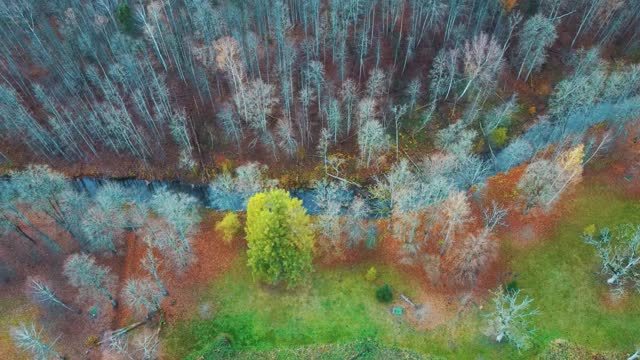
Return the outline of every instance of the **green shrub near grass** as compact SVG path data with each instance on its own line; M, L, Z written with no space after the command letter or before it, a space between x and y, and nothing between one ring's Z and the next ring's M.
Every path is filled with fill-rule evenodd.
M558 339L551 342L547 348L541 355L539 359L542 360L578 360L587 359L610 360L622 359L621 354L610 352L595 352L585 347L578 346L562 339Z
M517 292L519 289L518 284L516 280L512 280L507 283L504 286L506 292L511 293Z
M376 293L376 298L379 302L384 303L390 303L393 298L393 293L391 288L388 284L384 284L384 285L377 289L375 295Z

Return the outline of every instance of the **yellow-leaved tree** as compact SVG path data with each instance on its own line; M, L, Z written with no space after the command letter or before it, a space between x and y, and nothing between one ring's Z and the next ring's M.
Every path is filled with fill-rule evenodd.
M241 223L237 214L233 212L228 212L221 221L218 222L215 227L216 230L222 233L224 242L228 244L232 242L235 237L241 233L242 227Z
M584 149L584 144L581 143L576 146L562 153L559 158L558 161L559 164L565 172L567 177L571 181L579 181L582 175L584 158L585 154Z
M313 250L315 239L310 217L302 206L302 201L291 197L288 192L280 189L275 189L268 192L255 194L248 202L245 232L248 245L248 265L252 268L254 277L271 284L278 284L285 281L289 286L299 283L312 269Z

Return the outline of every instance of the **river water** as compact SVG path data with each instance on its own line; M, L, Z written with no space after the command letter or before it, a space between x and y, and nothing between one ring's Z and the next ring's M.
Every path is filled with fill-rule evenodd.
M77 190L85 192L92 196L96 193L98 189L106 183L111 182L117 183L136 194L141 201L149 200L155 190L165 187L169 190L188 194L199 200L202 206L217 210L228 210L226 209L218 209L213 207L209 198L209 184L186 183L181 181L171 181L155 180L151 181L145 180L126 178L107 178L79 177L72 181L74 186ZM309 214L315 215L321 212L321 210L314 201L314 189L298 189L289 192L293 196L303 201L303 205Z

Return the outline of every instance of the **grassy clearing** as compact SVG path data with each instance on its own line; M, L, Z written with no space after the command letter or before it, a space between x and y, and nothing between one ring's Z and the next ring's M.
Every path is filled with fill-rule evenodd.
M210 319L203 319L195 308L192 319L171 326L165 337L165 350L170 358L182 358L194 351L203 349L221 333L229 334L236 348L266 350L284 347L295 347L314 344L347 343L373 337L385 346L414 350L426 354L448 355L463 359L475 359L479 353L491 356L514 354L508 346L490 346L491 342L481 333L482 317L477 310L464 319L430 332L417 331L402 317L395 317L389 313L391 305L379 304L375 298L375 289L384 283L389 283L394 289L395 297L400 292L412 297L419 284L405 278L397 271L390 267L378 266L379 278L372 284L363 278L370 264L362 264L354 267L318 271L312 277L310 284L293 292L268 288L254 283L245 265L245 259L241 258L227 275L213 284L209 290L201 295L199 304L212 304L214 310Z
M632 351L639 340L637 330L640 326L640 295L633 293L623 302L615 306L607 305L608 289L598 272L600 263L592 247L582 242L580 235L585 227L591 224L611 227L623 223L640 223L640 202L626 199L609 192L603 187L591 187L571 204L572 212L556 230L551 239L532 248L516 250L512 249L512 270L518 274L518 284L526 293L534 298L536 306L542 311L535 322L539 331L538 335L541 341L549 340L560 337L577 344L600 350Z
M249 360L258 359L312 359L335 360L354 359L385 360L389 359L416 360L425 360L425 357L419 353L411 351L384 347L373 341L364 340L357 342L341 344L332 344L318 345L284 348L269 350L236 350L222 339L211 343L209 347L201 351L193 353L188 357L188 360L208 360L245 359ZM427 360L441 360L441 358L430 358Z
M592 223L609 226L626 222L640 222L640 203L620 198L596 186L582 194L572 204L572 211L549 239L525 248L513 245L506 238L502 251L511 258L512 269L517 273L520 288L535 299L535 304L542 312L534 321L537 330L535 347L526 353L517 353L507 344L496 344L483 334L485 323L482 310L475 308L431 331L416 331L406 320L389 314L389 305L379 304L375 299L375 289L385 282L394 287L396 299L399 292L412 296L421 286L392 268L376 264L363 264L347 268L323 269L314 273L308 285L293 292L265 287L253 282L244 257L240 257L232 269L200 295L199 304L210 304L213 310L209 317L202 317L196 308L190 319L170 326L164 340L164 348L169 358L182 358L209 345L221 332L230 335L235 349L268 350L297 347L315 344L346 344L366 338L375 338L381 345L458 359L496 358L523 359L535 358L553 339L563 338L582 346L604 350L630 351L638 340L636 331L640 326L640 297L636 294L613 309L605 303L607 290L597 273L598 261L593 250L579 239L582 229ZM365 282L364 275L371 265L378 267L379 279L374 283Z
M214 310L212 320L199 319L199 314L195 313L192 321L180 324L170 332L166 344L171 354L182 357L191 351L208 343L220 333L230 334L235 346L265 349L274 347L336 342L374 335L377 328L390 326L391 317L386 314L387 308L376 303L374 297L375 285L364 281L365 266L350 271L342 270L315 272L309 285L292 292L264 287L254 282L245 264L247 260L242 256L227 275L213 285L209 291L201 295L200 304L212 304ZM394 287L402 283L398 274L390 269L380 269L380 280L390 283Z

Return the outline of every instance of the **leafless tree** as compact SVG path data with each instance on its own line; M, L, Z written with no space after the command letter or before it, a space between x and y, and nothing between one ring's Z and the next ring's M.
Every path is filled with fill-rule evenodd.
M501 206L495 201L492 201L491 206L482 208L483 217L485 226L490 232L497 226L507 226L504 220L510 210Z
M469 285L474 284L482 271L495 255L496 247L495 241L491 238L489 228L484 228L477 234L471 234L456 247L453 257L453 262L455 267L454 280L459 283Z
M481 33L465 44L464 61L464 73L467 81L466 85L458 99L462 98L472 86L472 85L479 89L486 89L491 87L495 84L497 77L503 66L502 50L495 40L485 33Z
M452 192L449 196L441 205L441 215L444 222L444 237L440 251L441 256L450 247L456 232L460 229L460 227L470 220L471 211L466 194L462 192Z

